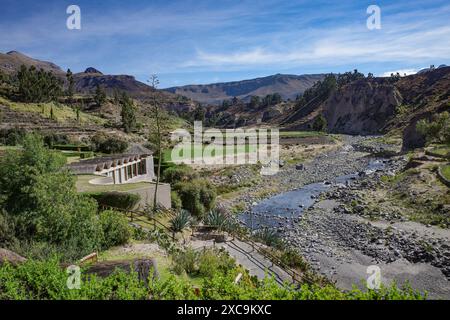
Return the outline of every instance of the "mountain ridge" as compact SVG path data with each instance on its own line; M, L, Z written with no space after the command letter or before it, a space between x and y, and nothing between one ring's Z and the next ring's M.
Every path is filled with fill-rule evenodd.
M188 85L176 87L165 88L164 90L173 93L178 94L202 103L216 105L220 104L224 100L228 100L235 97L244 101L249 101L251 96L256 96L263 97L269 94L279 93L284 100L293 99L302 94L307 89L313 86L318 81L322 80L326 74L307 74L303 75L283 74L278 74L250 79L235 81L195 85Z

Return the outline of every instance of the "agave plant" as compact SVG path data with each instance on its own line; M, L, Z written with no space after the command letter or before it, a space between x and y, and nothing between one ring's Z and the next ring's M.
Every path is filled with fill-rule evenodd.
M181 210L170 220L171 226L171 230L174 232L180 232L187 228L191 223L192 218L190 214L187 210Z
M230 223L229 217L227 215L224 211L216 209L210 211L206 217L205 216L204 222L206 225L215 227L219 229L225 229Z
M255 233L255 237L260 240L264 243L269 246L276 247L281 247L282 245L282 241L279 235L276 231L276 230L268 228L264 228L257 230Z

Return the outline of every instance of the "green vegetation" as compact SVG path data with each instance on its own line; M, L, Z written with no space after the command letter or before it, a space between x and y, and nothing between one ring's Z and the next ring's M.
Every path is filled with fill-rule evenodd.
M97 205L94 200L88 197L78 194L75 187L75 178L63 168L66 159L58 153L50 151L45 148L42 137L35 135L27 135L23 142L23 150L17 150L7 151L7 156L0 158L0 207L2 214L3 228L7 229L8 239L3 239L4 243L0 243L1 247L12 247L18 252L30 252L38 256L45 255L44 251L50 254L57 252L65 259L70 260L87 254L97 250L110 240L104 231L97 213Z
M171 220L170 222L171 226L170 227L173 232L181 232L191 224L192 218L190 214L187 210L179 210Z
M448 180L450 180L450 165L446 165L442 167L441 168L441 172L444 177Z
M94 275L86 275L83 271L80 290L72 290L67 287L67 272L59 266L58 261L54 259L47 261L29 261L16 267L6 264L0 267L0 299L29 300L43 300L47 299L56 300L141 300L145 299L162 300L194 299L213 300L218 299L233 300L237 299L248 300L355 300L424 300L426 296L408 287L400 288L394 285L376 290L361 291L356 289L347 292L343 292L330 285L322 287L302 285L301 290L295 290L291 285L279 286L272 278L259 282L237 267L230 268L222 259L213 258L214 254L207 254L202 260L199 267L192 270L211 275L201 280L199 290L194 290L190 281L173 276L163 280L149 279L148 286L143 281L139 281L138 275L132 271L129 275L120 270L105 278L100 278ZM243 276L238 284L233 283L239 272L243 272Z
M323 115L319 115L319 116L315 118L313 123L312 128L315 131L326 131L327 129L327 122L324 116Z
M31 103L13 102L0 96L0 104L8 107L13 111L30 113L39 114L42 118L51 119L51 110L53 113L53 120L60 123L72 123L77 122L77 111L70 107L60 103L52 102ZM79 117L81 122L86 125L103 125L107 122L105 119L89 114L83 112L79 112Z
M225 229L230 225L230 220L225 211L221 210L220 210L216 208L216 209L211 210L207 215L204 220L204 224L206 225L215 227L220 230Z
M124 92L123 92L119 100L121 107L122 126L125 132L128 133L132 132L136 127L136 120L135 107L131 98Z
M97 106L102 106L106 101L106 94L104 89L98 84L97 83L94 96L94 100Z
M247 144L226 146L222 145L214 145L214 151L212 145L208 144L202 145L193 145L190 149L190 154L185 154L183 149L177 149L175 150L178 160L184 161L194 159L198 157L206 157L213 156L211 157L222 155L228 156L237 155L245 153L250 153L257 152L258 150L257 146L246 143ZM163 156L165 161L169 162L173 161L172 156L172 149L166 149Z
M99 132L94 135L91 139L92 146L94 151L108 154L112 154L121 153L125 152L128 147L128 142L119 137L107 135L107 134Z
M122 213L110 210L105 210L100 213L99 217L103 232L103 235L101 247L104 248L108 248L126 243L128 242L131 236L131 229L126 218Z
M198 178L198 174L190 167L184 164L180 164L182 165L178 165L167 168L162 175L163 182L164 181L168 183L173 184L180 182L183 182L190 181L194 179Z
M179 182L174 185L173 188L178 194L180 198L182 203L182 207L190 212L194 217L201 218L205 213L213 208L215 203L216 195L215 191L213 187L207 180L203 179L197 179L187 182Z
M107 192L87 193L86 195L95 199L100 207L103 206L111 207L126 210L130 210L134 208L138 204L141 199L141 196L137 194L127 193L123 192L111 191L112 192Z
M22 65L17 75L17 91L20 101L27 102L45 102L56 101L57 98L62 95L62 86L61 81L54 76L52 72L46 72L42 69L38 70L33 66L27 68L26 66Z
M425 136L428 143L435 142L442 143L450 146L450 116L449 112L444 112L433 116L432 120L430 121L423 119L418 122L416 126L418 132Z

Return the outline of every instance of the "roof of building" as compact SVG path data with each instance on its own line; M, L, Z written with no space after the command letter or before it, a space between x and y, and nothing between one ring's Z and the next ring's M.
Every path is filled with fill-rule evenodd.
M117 154L109 156L95 158L83 160L69 164L67 167L76 173L83 174L88 173L92 173L96 171L100 171L141 159L146 157L152 155L152 151L138 144L134 144L128 148L125 153L121 154Z

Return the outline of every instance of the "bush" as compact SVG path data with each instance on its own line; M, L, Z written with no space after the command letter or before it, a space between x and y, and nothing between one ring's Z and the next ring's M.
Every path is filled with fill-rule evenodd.
M130 210L134 208L138 204L141 199L141 195L129 193L119 192L116 191L114 192L87 193L86 195L95 199L100 207L103 206L116 208L126 210Z
M184 251L179 251L175 253L172 257L173 261L173 271L180 275L185 272L191 275L195 275L198 271L197 262L198 264L198 253L191 248L189 248Z
M265 244L272 247L281 248L283 245L282 241L280 237L277 232L273 229L267 228L262 228L264 229L257 230L255 233L255 237L259 240L260 240Z
M182 231L190 225L191 221L191 216L189 212L185 210L180 210L172 219L170 222L171 226L170 227L173 232L180 232Z
M180 182L174 185L174 190L179 194L182 204L183 208L187 210L200 219L204 214L205 212L212 209L215 202L216 194L213 187L207 180L201 179L197 179L190 182Z
M206 250L199 255L198 270L200 275L207 277L213 277L215 273L219 272L223 274L226 274L233 270L236 267L235 262L227 253L222 251L212 249L210 250Z
M176 184L174 183L189 181L197 178L198 176L196 172L190 167L186 165L182 164L184 165L179 165L167 168L164 172L163 177L162 175L163 181L164 181L171 184Z
M91 138L91 142L93 146L94 151L108 154L112 154L121 153L125 152L128 147L128 142L118 137L108 136L104 134L100 133L95 135Z
M215 227L219 229L226 229L230 223L229 217L227 215L224 211L216 209L210 211L206 217L205 216L204 222L206 225Z
M110 210L100 212L100 223L102 227L103 233L102 248L108 248L114 246L121 245L127 243L131 236L131 230L127 219L124 214L119 212Z
M14 236L21 241L38 242L45 242L62 250L72 251L77 247L77 253L81 256L92 252L100 247L102 232L97 213L97 206L94 200L85 197L78 194L75 187L75 177L62 168L66 162L63 156L45 148L42 137L34 135L24 137L23 150L8 151L5 157L0 158L0 208L5 211L9 221L14 224Z
M171 206L173 210L178 211L182 209L182 202L177 192L173 191L171 191Z
M58 260L53 259L46 261L36 261L30 260L16 267L6 264L0 266L0 300L129 300L146 299L150 297L154 300L191 300L195 299L212 300L269 300L273 299L286 300L424 300L427 296L407 286L400 288L394 284L388 287L383 286L378 290L371 290L363 291L356 289L344 292L330 285L322 287L303 284L300 290L286 284L281 286L272 278L259 282L240 269L235 268L225 273L219 271L212 273L210 277L205 277L201 285L199 296L195 295L191 283L186 280L172 276L165 280L156 280L150 281L147 287L145 281L139 281L138 274L134 272L129 273L119 270L109 276L102 278L82 272L81 285L80 290L70 290L67 285L68 276L65 269L61 268ZM195 271L195 258L196 254L191 252L187 256L181 257L182 264ZM238 285L234 284L234 279L239 272L243 272L243 276Z
M14 146L21 145L26 135L26 131L24 129L20 128L14 128L12 129L4 129L0 131L0 140L1 144L7 145L10 146Z
M64 134L51 133L44 136L44 142L47 147L52 148L53 148L54 145L66 145L70 143L68 136Z
M312 128L315 131L326 131L327 127L327 122L323 115L319 115L319 116L315 118L313 123Z

